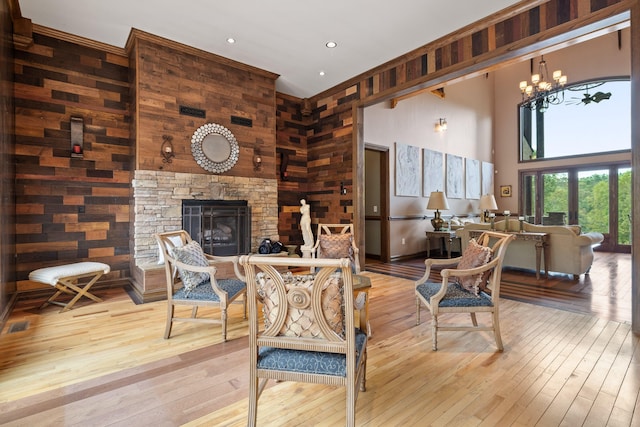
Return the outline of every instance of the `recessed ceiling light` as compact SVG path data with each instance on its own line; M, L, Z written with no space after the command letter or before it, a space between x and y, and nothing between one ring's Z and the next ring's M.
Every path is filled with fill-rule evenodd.
M228 39L227 37L227 41L229 44L233 44L235 43L235 39L231 37L229 37Z
M337 47L337 43L333 41L330 41L326 43L326 47L329 48L333 48Z
M319 74L320 76L324 76L325 74L325 72L324 71L320 71Z

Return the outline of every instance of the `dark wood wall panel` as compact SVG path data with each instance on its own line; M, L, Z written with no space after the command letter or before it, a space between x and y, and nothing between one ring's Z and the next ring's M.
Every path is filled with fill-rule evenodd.
M302 245L303 241L300 225L300 199L307 198L307 134L310 121L310 117L304 117L301 112L302 102L299 98L289 96L282 94L277 94L276 100L277 106L277 168L280 177L278 183L278 229L281 241L285 244ZM283 163L287 169L282 169Z
M0 326L9 313L11 295L16 291L14 256L15 252L15 209L14 186L13 137L14 120L12 26L7 2L2 1L0 5L0 64L0 210L1 214L0 225Z
M111 266L112 271L104 280L129 278L129 203L132 162L132 148L130 143L129 87L128 58L105 50L62 40L54 35L35 32L33 46L15 51L15 86L16 122L15 130L16 198L16 267L19 290L42 287L27 280L29 271L41 267L85 260L105 262ZM70 117L83 118L83 158L71 158Z
M220 62L218 57L134 29L130 40L134 40L135 46L131 53L136 63L137 94L136 98L137 118L135 139L137 139L137 169L148 170L163 170L175 172L208 173L195 162L191 152L191 138L195 130L205 123L216 123L226 127L234 134L240 149L239 159L235 166L224 174L232 176L252 176L275 179L276 150L275 75L261 70L240 69L230 64ZM171 136L176 156L170 164L165 163L159 154L164 135ZM180 114L180 105L204 110L207 117L201 118ZM261 170L254 170L253 157L255 148L259 149L263 162ZM231 123L231 115L252 120L251 127Z

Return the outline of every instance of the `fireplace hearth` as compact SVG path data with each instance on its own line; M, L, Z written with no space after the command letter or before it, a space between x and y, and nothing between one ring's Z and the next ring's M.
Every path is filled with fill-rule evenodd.
M182 200L182 217L183 229L189 232L193 240L197 241L202 247L206 254L221 256L246 254L250 252L251 242L251 219L250 210L247 201L207 200L186 200Z

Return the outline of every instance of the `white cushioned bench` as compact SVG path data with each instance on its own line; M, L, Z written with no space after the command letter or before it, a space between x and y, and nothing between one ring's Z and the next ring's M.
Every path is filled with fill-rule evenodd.
M106 264L97 262L79 262L58 266L41 268L33 271L29 274L29 280L50 285L58 290L39 308L43 308L50 304L58 305L63 307L62 312L70 309L83 295L97 302L101 302L102 300L89 292L90 289L102 275L110 272L110 266ZM67 303L58 302L54 300L63 293L75 296ZM89 282L83 285L77 283L78 279L91 278Z

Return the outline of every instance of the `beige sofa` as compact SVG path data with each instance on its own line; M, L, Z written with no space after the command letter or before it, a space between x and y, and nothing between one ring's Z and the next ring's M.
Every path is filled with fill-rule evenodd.
M574 225L565 226L557 225L536 225L523 222L523 232L533 232L548 233L549 237L546 257L549 261L549 265L544 265L544 256L541 268L549 272L557 272L571 274L576 277L581 274L588 273L594 259L593 247L603 241L604 236L598 232L581 233L580 226ZM536 254L534 242L515 239L509 246L503 265L507 266L531 270L536 270ZM490 223L471 223L456 231L457 236L461 238L463 251L470 239L469 230L490 230ZM519 220L510 218L508 230L514 232L519 232ZM505 231L505 220L495 222L495 230L500 231Z

